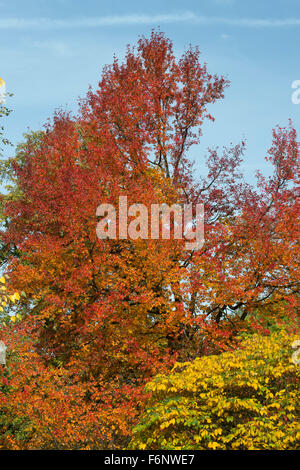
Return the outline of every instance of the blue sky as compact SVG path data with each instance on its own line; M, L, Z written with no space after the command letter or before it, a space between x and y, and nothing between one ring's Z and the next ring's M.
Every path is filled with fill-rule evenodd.
M203 170L203 158L208 146L221 146L236 143L246 138L247 146L244 168L248 179L252 180L255 170L260 169L266 174L270 170L264 160L267 148L271 145L271 129L278 124L284 126L291 117L296 128L300 131L300 106L292 103L292 82L300 79L299 41L300 37L300 0L253 0L249 2L238 0L135 1L57 0L0 0L0 77L5 79L8 91L15 94L6 104L14 111L5 124L8 136L14 143L21 142L23 131L40 129L56 108L76 110L78 97L85 95L89 85L96 86L100 78L103 65L111 62L115 53L120 58L125 54L126 44L134 44L140 35L149 35L152 29L158 26L173 40L175 52L178 57L189 44L198 45L211 73L222 74L231 81L231 87L227 89L225 99L209 108L217 120L204 126L202 142L192 153L198 173Z

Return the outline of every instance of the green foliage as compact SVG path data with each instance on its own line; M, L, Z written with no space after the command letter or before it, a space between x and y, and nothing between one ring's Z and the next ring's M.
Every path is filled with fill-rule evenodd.
M146 411L138 426L134 430L134 437L129 447L136 449L231 449L235 450L290 449L299 448L300 438L299 413L299 366L294 365L291 361L292 350L291 345L295 337L291 337L284 331L273 333L269 336L255 335L244 340L238 350L211 356L198 358L190 363L177 363L168 376L159 375L146 386L150 396Z
M5 220L2 207L6 202L20 199L23 195L18 183L18 178L15 172L15 166L22 168L24 164L25 158L30 159L30 153L38 148L41 143L44 132L42 131L32 131L32 132L23 134L24 142L17 145L15 153L15 156L0 160L0 182L5 184L4 188L5 190L3 194L1 194L1 210L0 215L2 223ZM0 110L0 118L1 116L1 108Z
M31 131L33 132L23 134L25 141L17 145L14 157L4 158L0 160L0 182L2 185L0 196L0 225L5 230L9 223L8 217L5 213L5 205L12 201L18 201L24 197L23 193L18 183L18 178L15 171L15 166L22 167L24 164L25 158L31 158L28 154L28 149L35 150L40 144L42 139L43 131ZM19 253L15 245L3 243L1 239L0 246L0 264L3 268L10 256L18 257ZM3 135L3 125L0 129L0 144L10 144L7 139L1 138ZM4 114L9 115L11 111L6 108L0 107L0 119Z
M10 145L10 141L4 136L4 127L1 120L3 117L8 116L12 112L6 106L2 105L0 105L0 155L1 157L2 145Z

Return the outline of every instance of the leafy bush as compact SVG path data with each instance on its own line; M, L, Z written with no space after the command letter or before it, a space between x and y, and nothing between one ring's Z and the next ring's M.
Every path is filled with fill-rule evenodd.
M299 448L300 435L299 414L299 367L292 363L291 359L293 339L284 331L265 336L256 334L245 339L238 350L221 354L198 358L190 363L177 363L168 376L159 375L146 386L150 396L148 406L139 425L135 427L130 447L136 449L231 449L235 450L288 449Z

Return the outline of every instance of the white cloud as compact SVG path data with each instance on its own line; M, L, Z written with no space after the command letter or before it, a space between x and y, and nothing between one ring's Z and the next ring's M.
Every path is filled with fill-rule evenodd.
M170 14L148 15L137 14L129 15L118 15L98 17L89 17L61 19L39 18L28 19L14 18L6 18L0 19L0 29L22 29L37 28L41 29L72 28L91 28L103 26L117 26L124 25L149 24L183 22L187 22L196 20L196 15L191 12L185 12L181 14Z
M97 17L70 18L64 19L40 18L24 19L26 18L0 18L0 29L18 30L31 29L58 29L91 28L115 26L125 26L146 24L150 25L170 23L186 23L206 25L222 25L249 28L271 28L294 27L300 26L300 18L285 18L281 19L267 18L236 18L198 15L190 11L180 13L176 13L152 15L141 14L123 15L117 15Z

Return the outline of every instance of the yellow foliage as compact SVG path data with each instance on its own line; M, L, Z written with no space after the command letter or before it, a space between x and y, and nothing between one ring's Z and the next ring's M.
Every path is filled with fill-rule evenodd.
M169 376L158 375L147 386L150 397L147 409L139 425L135 427L131 448L166 449L219 449L247 450L278 449L283 450L299 448L299 438L300 434L299 413L300 394L299 389L299 366L292 363L291 359L293 339L284 331L274 333L269 336L253 335L242 342L240 348L232 352L198 358L190 363L179 363L175 365Z

